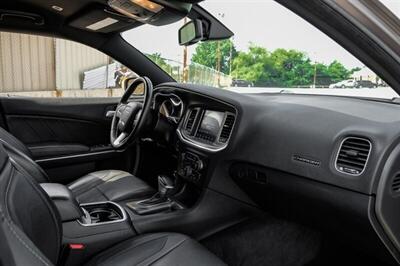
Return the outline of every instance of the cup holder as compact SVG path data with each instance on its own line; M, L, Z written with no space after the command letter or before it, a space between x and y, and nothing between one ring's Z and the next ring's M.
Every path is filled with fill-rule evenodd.
M84 225L96 225L109 223L118 222L125 220L126 215L124 210L118 204L111 202L103 202L99 203L82 204L81 207L85 215L81 222Z

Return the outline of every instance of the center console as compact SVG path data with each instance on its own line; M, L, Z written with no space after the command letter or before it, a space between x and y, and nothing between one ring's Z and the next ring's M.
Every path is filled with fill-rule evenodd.
M63 243L66 247L65 261L65 265L79 265L88 258L97 253L107 248L133 236L136 234L128 215L122 206L113 202L100 202L81 204L78 203L68 188L62 185L53 183L40 184L44 190L53 201L59 211L63 229Z

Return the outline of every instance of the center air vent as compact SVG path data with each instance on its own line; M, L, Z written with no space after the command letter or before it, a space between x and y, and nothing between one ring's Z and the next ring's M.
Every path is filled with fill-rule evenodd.
M231 134L235 120L235 116L231 114L227 114L222 130L219 138L219 142L224 143L226 143L228 140Z
M360 175L364 170L366 166L369 156L371 149L371 143L367 139L352 137L350 137L345 139L342 143L337 156L336 163L336 169L341 172L352 175Z
M197 109L193 109L191 110L186 122L185 129L187 132L191 133L191 132L193 128L198 111Z

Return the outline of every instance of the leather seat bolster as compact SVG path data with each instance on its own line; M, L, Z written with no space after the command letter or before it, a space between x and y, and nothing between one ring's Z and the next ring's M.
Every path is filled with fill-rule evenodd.
M182 265L201 266L226 265L218 258L194 240L186 236L175 233L159 233L153 234L143 235L123 242L109 249L93 258L86 266L103 265L101 266L116 265L136 265L140 266L153 265L172 265L177 266Z
M140 179L126 172L117 170L105 170L103 171L93 172L79 179L68 186L77 199L80 203L104 201L120 201L126 199L135 199L145 197L154 193L154 191L150 186Z

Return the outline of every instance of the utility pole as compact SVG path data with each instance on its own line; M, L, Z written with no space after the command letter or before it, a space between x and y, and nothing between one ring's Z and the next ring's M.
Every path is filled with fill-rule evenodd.
M230 50L229 65L229 76L231 76L232 72L232 64L233 48L233 36L232 39L228 40L230 41Z
M183 83L187 83L188 79L188 68L187 64L188 56L188 48L185 44L184 46L183 55L183 74L182 81ZM188 23L187 22L187 18L185 16L184 20L184 24Z
M318 57L317 58L317 54L318 53L314 52L314 69L313 82L313 86L314 90L316 88L317 78L317 61L316 61Z
M317 64L315 61L314 66L314 71L313 84L313 88L316 88L316 84L317 74Z
M217 74L217 82L219 88L221 84L221 52L220 41L217 41L217 62L216 66ZM224 19L225 15L224 13L218 13L218 17L219 16Z
M217 83L220 88L221 71L221 56L220 45L220 41L217 41L217 66L216 64L217 76L218 80Z

